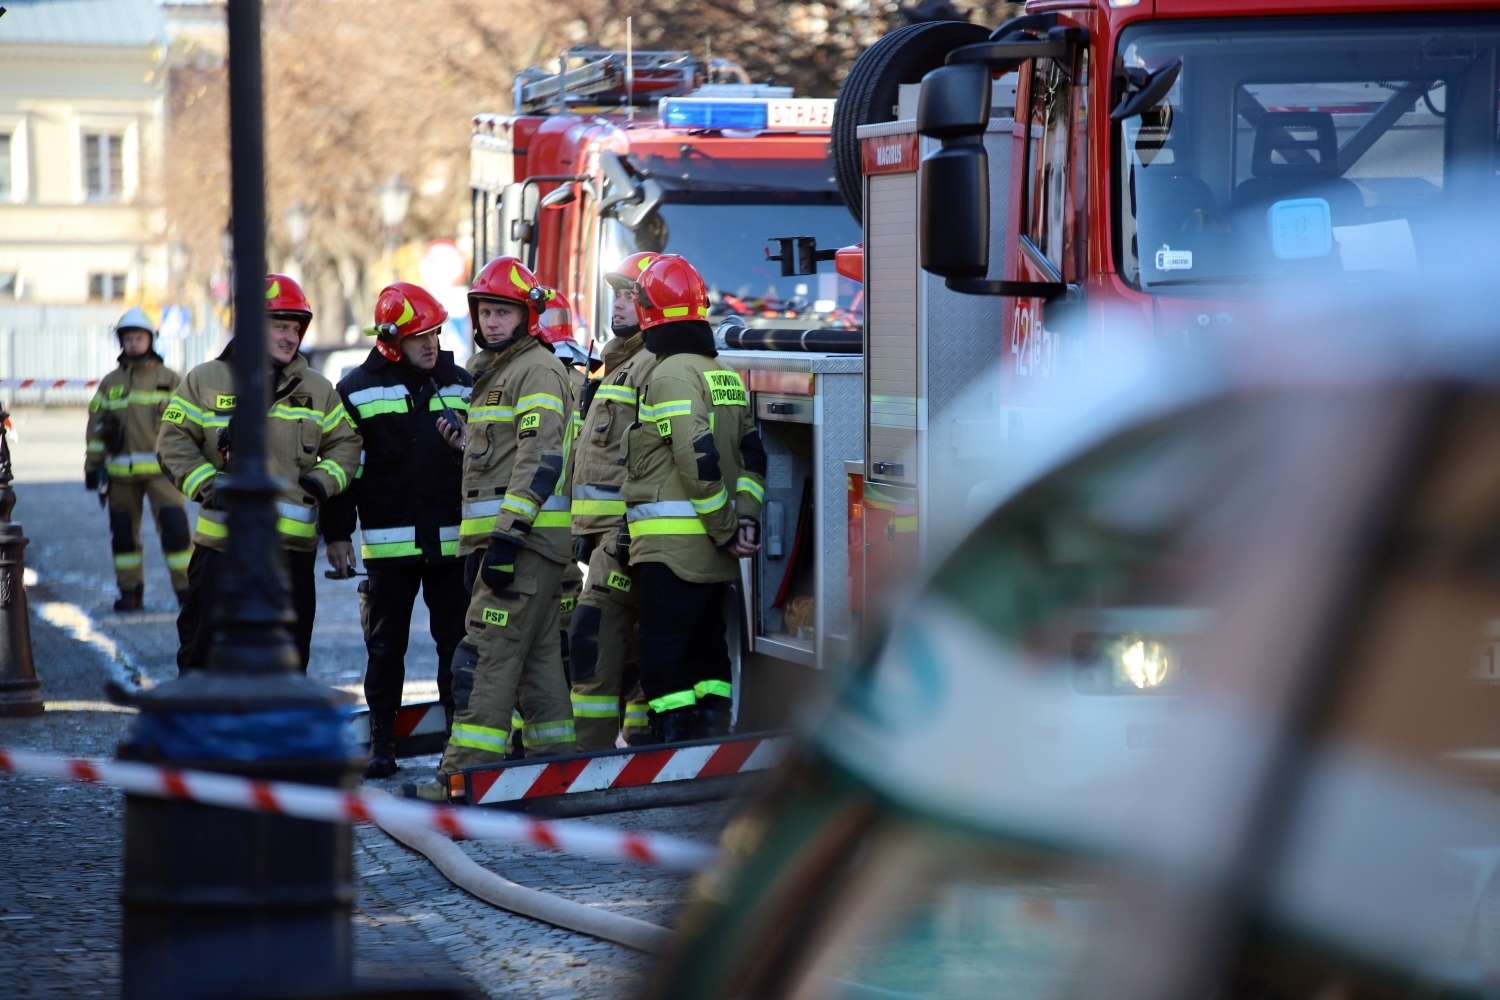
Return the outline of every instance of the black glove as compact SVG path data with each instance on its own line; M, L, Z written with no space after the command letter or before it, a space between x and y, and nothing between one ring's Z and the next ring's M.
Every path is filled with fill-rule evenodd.
M227 507L224 503L216 487L222 483L227 477L224 473L220 472L211 477L205 486L199 491L198 502L203 509L218 511L226 511Z
M298 486L321 506L328 500L326 491L320 482L310 475L304 475L298 479Z
M573 555L575 562L587 563L596 544L596 537L592 535L585 535L574 538Z
M507 589L514 580L515 572L515 560L520 548L514 541L498 537L492 537L483 559L480 572L480 576L485 586L496 593Z
M623 524L617 537L614 556L617 562L623 567L628 567L630 563L630 547L631 541L628 526Z
M99 484L100 474L98 469L85 470L85 483L86 489L93 491L99 489Z

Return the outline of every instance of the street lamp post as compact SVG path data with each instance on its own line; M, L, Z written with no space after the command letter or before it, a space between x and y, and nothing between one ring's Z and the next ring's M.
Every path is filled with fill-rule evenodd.
M266 463L266 415L269 405L265 297L265 213L259 0L228 0L228 19L235 337L233 443L228 480L221 491L229 503L228 539L208 669L190 672L136 698L142 714L120 757L265 778L328 785L353 785L359 762L346 736L346 695L314 683L296 671L286 569L276 530L274 501L279 485ZM126 806L122 997L185 1000L331 994L348 991L351 967L351 848L349 827L129 795Z
M399 174L394 174L378 189L380 213L386 236L386 248L389 261L390 280L397 280L399 276L396 272L395 259L395 252L399 245L399 232L409 210L412 191Z

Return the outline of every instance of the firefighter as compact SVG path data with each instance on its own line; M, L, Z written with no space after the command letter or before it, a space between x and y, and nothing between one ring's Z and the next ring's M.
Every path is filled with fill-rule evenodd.
M117 369L104 376L89 406L85 484L89 490L107 489L114 564L120 598L113 603L116 612L139 611L144 603L143 555L140 530L145 501L148 497L179 606L185 600L192 545L182 498L162 472L155 450L162 414L181 380L154 349L155 326L141 308L130 308L114 328L121 347Z
M648 359L632 371L637 393L635 420L626 432L627 473L623 489L627 521L616 541L618 561L635 567L639 609L639 672L657 737L663 742L723 736L730 730L732 688L724 616L727 583L740 575L737 560L756 553L766 458L739 375L716 364L705 283L687 259L664 254L641 271L633 292Z
M466 412L472 379L437 342L448 313L430 293L415 284L396 282L380 292L375 308L375 326L365 331L377 340L367 359L338 383L338 392L364 443L360 467L347 489L328 501L320 516L328 562L340 577L352 576L356 563L351 538L358 519L368 580L363 581L365 638L368 660L364 689L370 713L371 755L365 777L386 777L398 770L395 754L395 719L403 697L404 665L414 603L420 589L429 612L429 628L437 650L439 700L451 719L453 708L450 661L464 633L464 613L468 598L458 551L461 495L461 455L451 448L438 428L444 408L455 414Z
M559 641L559 585L571 552L566 469L571 392L566 368L538 337L539 316L550 296L517 257L493 259L480 273L468 294L477 350L467 366L474 379L467 426L446 431L451 445L464 451L463 502L460 546L474 585L466 616L467 634L454 656L453 681L456 709L448 743L435 780L403 789L424 799L443 801L450 796L449 778L463 767L504 760L517 703L524 717L523 742L527 756L571 753L576 742Z
M272 400L265 428L269 472L285 484L276 499L278 535L289 564L295 620L293 638L301 670L306 671L315 610L314 573L318 507L345 488L358 471L361 439L331 383L308 366L298 349L313 314L300 286L286 275L271 274L266 277L267 336ZM164 470L186 497L201 504L188 573L189 590L178 618L178 671L204 668L211 643L213 610L228 533L228 516L220 489L232 447L235 405L234 363L266 363L264 359L236 359L234 340L216 358L189 371L164 413L156 448Z
M625 479L623 437L635 417L635 372L654 355L642 351L643 342L635 302L635 279L659 254L641 251L626 258L606 279L615 292L610 324L615 337L604 347L602 376L592 381L578 410L585 414L573 456L572 523L577 558L588 563L588 572L570 632L572 699L578 745L580 751L612 749L621 730L620 697L624 688L627 663L637 659L637 570L616 559L616 540L626 514L621 489ZM636 685L625 707L624 732L627 743L635 745L651 742L646 705Z

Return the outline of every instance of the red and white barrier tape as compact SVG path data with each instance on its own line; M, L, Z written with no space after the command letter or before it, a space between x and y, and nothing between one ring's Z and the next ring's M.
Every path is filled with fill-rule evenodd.
M32 379L6 378L0 380L0 389L31 389L42 390L65 389L89 389L96 388L99 383L98 379L87 380L81 379Z
M136 762L63 758L0 748L0 771L75 780L120 789L135 795L191 801L216 806L285 815L308 820L345 823L389 822L424 827L455 837L509 841L570 854L629 861L683 872L701 871L717 858L715 847L668 836L632 833L575 821L547 821L490 809L438 805L391 796L378 790L363 788L351 791L283 782L263 781L210 772L167 768Z

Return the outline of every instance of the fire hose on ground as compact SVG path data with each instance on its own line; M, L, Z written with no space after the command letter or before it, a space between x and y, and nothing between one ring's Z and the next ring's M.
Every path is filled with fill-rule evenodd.
M576 821L545 820L473 807L445 806L397 798L377 789L363 788L350 791L123 761L63 758L17 750L0 749L0 771L73 780L122 790L130 794L187 801L228 808L279 814L323 822L375 824L400 842L424 854L456 885L494 905L562 927L652 953L664 949L671 932L654 924L566 900L507 881L475 863L449 838L490 839L567 853L650 865L673 871L696 872L715 862L718 851L712 846L663 835L612 830Z

